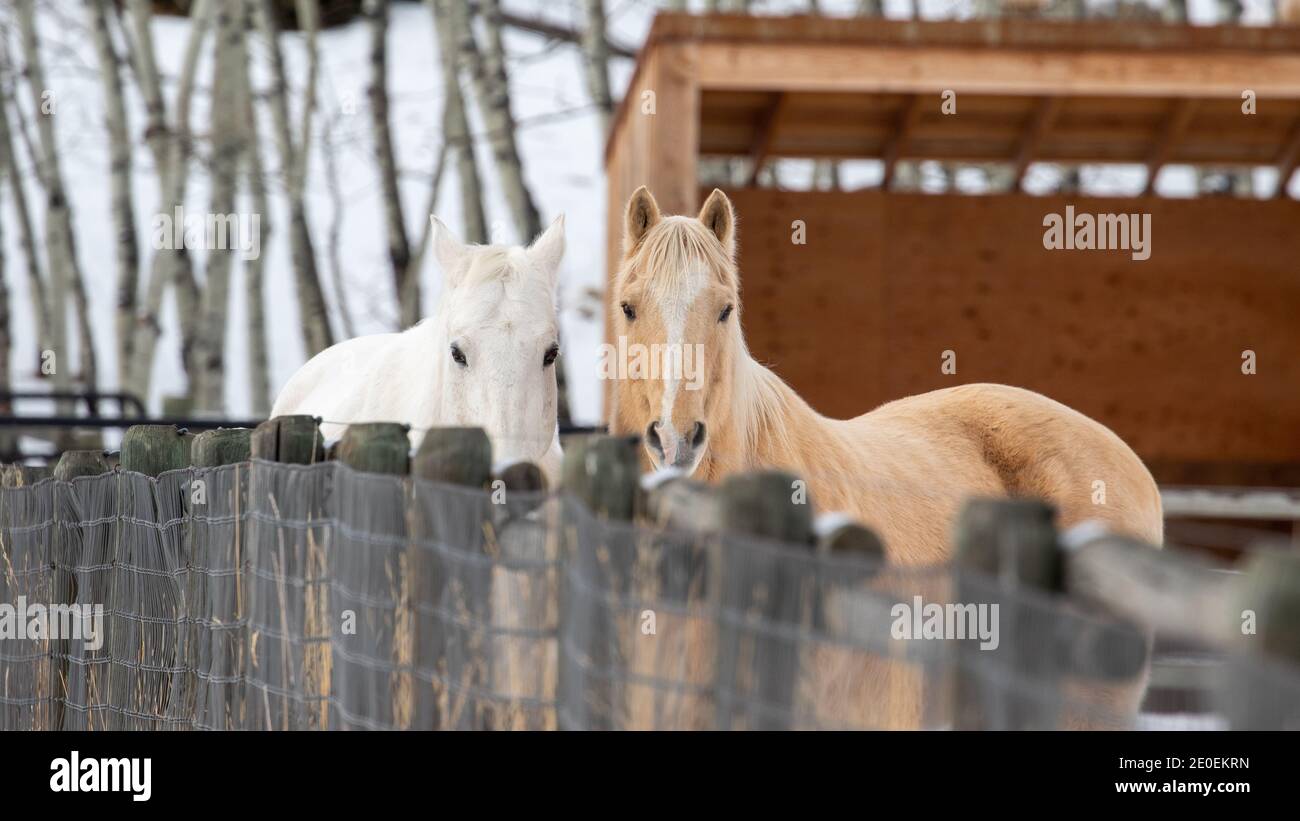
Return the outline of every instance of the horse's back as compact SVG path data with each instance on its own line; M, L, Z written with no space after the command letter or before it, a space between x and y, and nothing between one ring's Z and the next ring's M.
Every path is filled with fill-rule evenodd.
M395 358L389 355L400 346L400 334L378 334L358 337L338 343L317 354L294 373L279 394L273 406L272 415L307 414L320 417L328 423L386 421L367 418L367 406L382 398L376 395L389 380L382 379L382 372ZM323 429L328 439L332 432L323 424Z
M934 447L978 458L980 465L971 465L983 478L991 470L1007 495L1041 497L1056 505L1063 528L1087 519L1099 519L1113 528L1159 545L1162 539L1163 519L1158 489L1149 471L1129 446L1106 426L1059 402L1029 390L998 384L970 384L931 392L891 402L854 421L870 425L908 429L922 434Z

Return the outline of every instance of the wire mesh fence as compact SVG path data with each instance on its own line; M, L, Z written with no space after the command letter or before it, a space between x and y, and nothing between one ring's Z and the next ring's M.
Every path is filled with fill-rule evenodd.
M127 471L0 490L0 603L14 606L12 624L34 622L32 604L47 608L49 628L0 639L0 729L783 729L1132 727L1145 675L1150 639L1136 628L1064 599L950 567L907 569L729 534L700 535L596 519L569 497L531 493L496 494L397 476L358 473L337 462L305 466L259 462L172 471L153 479ZM1296 726L1300 681L1293 670L1241 657L1224 664L1215 710L1242 726Z

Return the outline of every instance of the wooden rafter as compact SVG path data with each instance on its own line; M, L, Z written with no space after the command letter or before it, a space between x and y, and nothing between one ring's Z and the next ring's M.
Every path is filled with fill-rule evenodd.
M1063 106L1064 98L1056 96L1038 98L1030 122L1018 147L1014 163L1012 188L1016 191L1023 191L1023 183L1026 172L1033 159L1038 148Z
M1185 98L1178 101L1158 141L1154 144L1147 163L1148 176L1143 196L1153 195L1155 181L1161 168L1166 164L1187 131L1199 106L1199 101L1191 98Z
M1275 163L1279 174L1277 187L1274 193L1274 198L1281 199L1287 196L1288 183L1292 175L1300 165L1300 119L1293 128L1287 141L1280 151Z
M897 162L912 132L919 121L924 107L923 97L919 94L910 96L904 104L895 129L882 151L881 158L884 165L884 173L881 184L882 190L888 190L892 183Z
M781 116L790 96L782 91L773 95L768 105L764 110L759 121L750 150L751 168L748 185L755 186L759 175L771 151Z

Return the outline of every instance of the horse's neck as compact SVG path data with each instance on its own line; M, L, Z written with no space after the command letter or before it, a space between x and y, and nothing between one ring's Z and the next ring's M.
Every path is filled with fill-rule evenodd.
M835 437L829 421L813 409L776 375L742 350L736 367L729 413L712 445L707 478L717 479L746 469L777 466L805 472L836 451Z

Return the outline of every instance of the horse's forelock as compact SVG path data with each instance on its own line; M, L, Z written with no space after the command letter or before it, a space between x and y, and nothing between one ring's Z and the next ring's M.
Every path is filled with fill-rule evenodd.
M647 288L654 294L671 295L683 290L690 276L702 265L720 282L734 289L737 285L737 276L734 264L720 242L704 225L694 218L677 216L665 218L649 232L629 259L624 276L633 271L645 279Z

